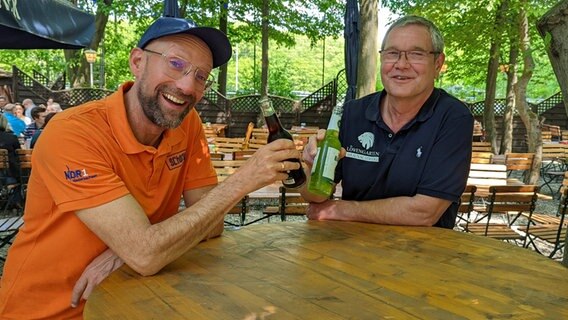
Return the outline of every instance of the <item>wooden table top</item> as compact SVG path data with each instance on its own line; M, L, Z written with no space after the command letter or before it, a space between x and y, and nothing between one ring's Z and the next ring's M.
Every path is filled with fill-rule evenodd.
M84 314L86 319L380 319L477 319L500 318L523 319L568 319L568 268L535 252L496 240L441 228L402 227L346 222L325 222L309 221L253 225L236 231L226 231L222 237L202 243L152 277L141 277L126 266L116 271L97 288L87 302Z

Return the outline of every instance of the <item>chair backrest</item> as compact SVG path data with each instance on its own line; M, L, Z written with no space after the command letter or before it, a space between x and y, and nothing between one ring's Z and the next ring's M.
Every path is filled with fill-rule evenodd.
M568 130L561 130L561 140L564 141L568 141Z
M227 212L226 215L235 215L239 216L239 222L238 224L227 220L225 220L225 224L226 224L234 226L242 226L244 223L246 216L248 204L248 199L249 199L248 195L244 197L241 200Z
M507 153L505 156L505 163L507 167L507 170L531 170L535 154L533 153Z
M566 147L568 145L557 143L544 143L542 146L542 160L549 160L549 161L566 158L565 157L565 153Z
M213 166L216 171L217 175L219 181L222 181L232 174L247 161L245 160L212 160L212 162Z
M477 121L475 121L474 124L473 132L473 136L474 138L479 137L477 138L482 138L484 134L483 128L481 122Z
M474 185L467 185L464 190L464 191L461 196L460 201L461 199L460 205L458 208L458 212L461 213L470 213L473 208L473 203L475 199L475 194L477 187Z
M475 152L487 152L492 153L492 147L490 142L478 142L474 141L473 143L472 141L472 151Z
M6 173L9 168L9 161L8 150L6 149L0 149L0 172L4 173L2 174L6 174Z
M485 186L502 186L507 185L507 169L506 165L500 164L481 164L471 163L469 175L467 182L468 185Z
M219 137L215 137L212 142L215 146L217 152L226 153L230 153L236 151L245 149L244 148L244 138L235 138Z
M489 152L481 152L473 151L472 154L471 163L484 164L488 164L492 163L493 159L493 153Z
M279 188L280 192L280 206L281 220L285 221L287 215L305 215L307 208L309 204L304 198L295 191L282 186Z
M491 186L489 189L490 196L489 197L489 202L487 209L489 216L495 212L515 212L519 213L521 212L528 213L528 217L529 221L535 207L537 199L538 186L532 185L524 185L522 186Z
M544 140L545 135L548 139L549 136L551 140L556 140L556 141L560 140L561 135L561 131L559 126L555 125L545 124L541 124L541 131L543 138L543 142Z

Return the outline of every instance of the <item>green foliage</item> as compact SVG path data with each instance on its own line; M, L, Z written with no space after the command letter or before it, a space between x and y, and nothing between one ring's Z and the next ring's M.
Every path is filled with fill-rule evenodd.
M400 15L409 14L415 14L423 16L435 22L444 35L446 46L446 63L449 69L443 76L443 83L445 88L464 100L483 99L485 87L486 81L490 47L492 39L500 39L502 43L500 58L500 64L508 64L508 54L510 45L510 36L517 34L518 24L515 15L520 5L520 0L510 0L505 19L506 30L495 30L495 18L497 10L503 0L483 0L475 1L443 0L426 0L411 2L399 0L384 0L384 5ZM530 34L532 53L536 63L533 76L529 85L527 95L535 100L549 97L559 91L559 86L555 78L542 41L536 30L536 20L557 1L553 0L547 0L539 1L533 0L529 9ZM497 98L505 98L506 78L504 74L500 74L498 78ZM518 35L512 38L518 41ZM518 68L519 73L523 70Z

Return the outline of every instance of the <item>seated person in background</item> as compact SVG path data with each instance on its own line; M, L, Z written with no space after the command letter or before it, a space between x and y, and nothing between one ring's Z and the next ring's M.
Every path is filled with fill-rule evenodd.
M18 165L18 161L17 157L16 150L21 148L18 138L13 134L7 130L8 125L8 121L4 115L0 114L0 149L5 149L8 151L9 163L9 168L8 172L12 182L16 183L19 176Z
M9 169L6 171L7 175L3 177L3 183L11 189L16 189L16 196L14 205L19 208L23 207L21 193L19 192L18 183L20 176L18 168L18 156L15 150L20 149L20 144L18 138L11 132L7 131L8 121L4 115L0 114L0 149L6 149L8 152Z
M143 35L136 48L131 49L128 63L136 81L123 84L116 92L107 98L69 109L52 118L34 149L23 225L9 250L0 285L0 318L28 319L47 318L60 319L81 318L86 298L97 284L124 263L143 276L153 275L201 241L221 235L225 214L248 193L287 177L287 171L300 168L299 164L285 160L300 157L292 141L280 139L261 148L236 172L217 186L217 176L210 159L201 120L194 107L212 83L211 70L227 63L231 56L232 48L225 34L215 28L199 27L189 20L167 17L162 17L152 24ZM182 196L186 208L178 211Z
M35 132L37 130L41 128L44 124L45 118L47 114L46 109L45 107L39 106L38 107L34 107L31 112L31 116L33 122L25 128L24 135L24 140L29 141Z
M314 220L343 220L395 225L433 226L453 228L461 196L467 181L471 156L473 116L464 104L444 91L433 86L444 62L444 45L442 35L432 22L418 16L407 16L395 21L388 30L383 40L381 52L381 78L385 90L345 103L338 136L347 155L339 161L334 180L342 183L342 200L334 201L315 196L304 188L301 192L306 199L313 202L308 209L307 217ZM303 154L309 173L316 153L316 140L312 137ZM317 139L323 139L324 130L319 130Z
M7 120L14 135L18 137L22 135L25 131L26 127L25 122L17 117L14 112L16 105L10 103L4 106L4 114Z
M54 113L52 112L58 113L56 112L61 112L63 111L59 103L55 102L53 102L46 107L46 111L49 113Z
M32 117L31 112L33 108L37 107L32 100L28 98L29 99L24 99L22 102L23 107L24 105L25 110L24 112L25 116L31 119L32 119Z
M36 130L30 140L30 146L29 144L30 149L33 149L40 135L43 131L47 125L51 118L57 114L53 112L52 113L48 113L46 117L45 118L43 126L40 129Z
M14 114L16 117L24 122L26 126L32 123L32 120L24 115L24 108L22 105L18 104L16 104L14 108Z

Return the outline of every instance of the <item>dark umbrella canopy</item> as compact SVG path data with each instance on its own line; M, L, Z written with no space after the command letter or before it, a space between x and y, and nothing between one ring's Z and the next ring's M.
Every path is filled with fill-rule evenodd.
M70 3L60 0L23 0L18 1L0 1L0 49L77 49L89 46L95 31L94 16L78 9Z
M358 57L359 47L359 12L357 0L347 0L345 16L345 29L344 33L345 43L345 64L347 84L348 85L345 102L355 98L356 94Z

